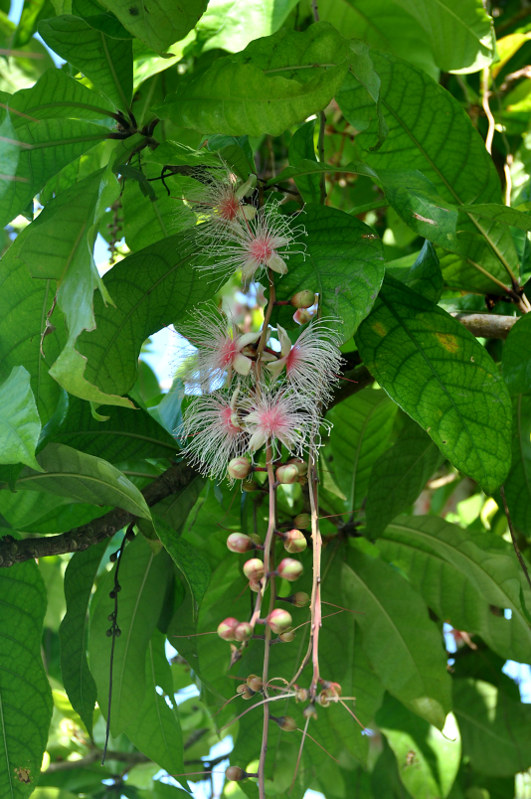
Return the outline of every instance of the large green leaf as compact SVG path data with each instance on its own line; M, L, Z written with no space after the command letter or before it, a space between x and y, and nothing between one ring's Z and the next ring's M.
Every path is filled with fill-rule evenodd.
M366 495L372 466L388 445L396 412L396 406L380 391L365 390L347 399L328 412L327 417L334 425L330 439L330 445L333 457L332 468L336 479L346 498L348 509L353 510L360 507Z
M512 462L510 471L504 483L505 492L512 520L517 529L524 535L528 535L531 525L531 396L521 395L514 399L514 421L512 441Z
M371 51L371 57L381 81L380 104L376 105L363 87L352 78L348 78L336 98L347 119L356 127L366 128L356 139L367 164L379 174L383 187L390 180L390 200L408 224L423 235L436 230L439 221L426 218L424 190L419 193L418 207L415 203L420 173L442 201L458 207L479 201L483 203L500 202L500 183L495 167L470 119L450 93L443 89L422 72L404 62ZM504 264L514 263L516 254L509 231L494 220L480 221L476 218L463 218L459 225L458 248L450 240L448 249L460 251L461 255L442 265L446 284L471 290L503 293L504 289L492 279L509 284L509 277ZM388 128L388 137L381 141L379 113L383 111Z
M237 52L244 49L250 41L260 38L269 36L279 29L291 11L297 4L299 0L211 0L206 11L201 18L197 26L197 30L208 37L203 49L210 49L219 48L231 52Z
M144 409L120 409L112 407L105 408L105 419L101 421L94 418L89 404L72 397L69 401L68 413L58 432L54 434L54 440L115 463L135 458L173 458L178 447L175 441Z
M111 731L114 736L125 730L127 723L131 721L131 714L144 700L145 692L150 690L146 683L146 653L159 619L166 593L173 571L171 560L164 549L155 554L146 540L140 535L125 546L119 573L121 589L119 593L117 623L122 633L115 640L111 716ZM109 661L112 641L106 634L109 624L109 614L114 611L114 600L108 595L114 584L114 573L108 572L101 579L92 602L89 635L89 665L97 686L98 703L107 717L109 686Z
M41 425L37 408L30 384L30 376L28 372L23 366L13 367L9 376L0 386L0 439L2 443L0 453L0 464L7 464L23 463L35 469L40 469L35 459L35 449L38 442L41 429Z
M443 459L442 455L426 433L415 423L407 418L395 444L384 452L373 466L370 477L365 508L367 532L371 538L377 537L391 520L399 513L405 510L418 496Z
M44 491L70 498L71 502L79 502L97 505L108 505L120 508L142 518L151 519L150 511L140 491L119 470L103 459L92 456L61 444L48 444L38 456L38 462L44 471L39 473L25 469L17 481L17 489Z
M42 662L41 649L42 628L46 605L46 592L35 562L29 561L0 571L0 690L0 794L7 799L19 799L29 796L37 782L48 734L52 711L51 692Z
M46 423L55 411L60 394L60 387L48 374L47 367L57 356L60 351L65 334L62 313L55 313L53 319L54 326L42 340L42 355L38 344L46 329L47 315L53 304L54 292L50 281L39 281L32 278L26 266L16 257L25 235L24 230L0 260L0 379L6 380L12 369L22 363L31 376L31 385L42 422Z
M22 90L11 96L8 107L11 113L11 118L15 128L27 120L25 114L38 119L68 117L73 118L87 118L104 124L105 120L99 117L104 116L108 118L112 110L112 105L78 81L68 76L63 70L52 69L45 72L35 85L28 89Z
M136 377L138 357L142 343L151 334L180 318L197 303L213 296L216 287L189 264L196 250L195 240L192 232L187 232L186 237L172 236L122 260L104 277L104 285L115 305L105 306L99 295L95 296L96 331L83 332L76 343L81 374L68 372L69 361L65 358L55 363L51 373L66 389L81 397L91 392L86 385L95 386L97 390L120 396L132 388ZM111 397L110 404L116 404L116 400Z
M164 51L167 47L183 38L194 26L205 10L208 0L182 0L178 4L171 0L142 0L138 2L127 0L101 0L101 5L109 9L120 21L127 30L153 50L159 52Z
M58 284L57 305L64 313L68 326L70 340L74 339L84 329L94 328L93 301L94 290L98 287L108 301L92 255L99 219L118 196L120 187L114 175L104 170L99 170L49 202L41 213L29 228L18 251L19 258L25 263L33 277L39 279L54 279Z
M175 197L169 196L161 181L149 183L151 189L150 196L145 196L142 192L140 184L134 180L126 180L122 197L122 204L124 220L124 233L127 244L132 251L137 251L165 238L167 238L195 225L196 218L191 209L182 204L177 203Z
M446 658L440 631L429 618L427 608L422 598L397 571L377 557L368 557L368 545L351 549L343 566L342 580L343 604L357 611L355 618L362 631L362 645L374 669L389 692L415 713L441 728L450 706L450 682L446 667Z
M464 327L439 307L392 279L388 278L371 313L359 328L356 339L364 363L391 398L424 428L440 449L456 467L476 480L486 492L493 492L506 477L510 464L511 407L508 393L493 361L485 350Z
M502 360L502 370L505 381L511 395L526 394L531 393L531 315L527 314L517 321L510 331L503 349Z
M264 134L279 135L292 125L303 120L326 106L341 84L346 72L347 45L344 39L327 23L317 23L303 32L295 32L284 29L270 37L253 42L239 55L218 59L207 69L196 77L185 81L175 97L168 97L164 105L155 111L164 118L169 118L178 125L201 131L213 131L226 134L259 136Z
M404 516L397 519L388 526L377 543L378 548L388 560L405 572L413 586L421 593L429 606L440 618L448 621L457 629L480 635L489 646L502 657L524 662L531 660L531 634L526 607L531 608L531 595L509 544L495 536L461 529L433 516ZM510 611L510 619L496 613L491 608L499 608Z
M387 694L382 708L378 711L377 721L395 754L401 780L414 799L433 799L433 797L447 797L460 767L461 744L455 718L450 714L447 718L444 731L439 731L424 720L412 715L394 698Z
M529 745L529 731L531 723L531 707L527 704L520 704L516 699L495 686L481 680L459 679L453 683L454 709L461 732L464 754L469 757L472 765L479 773L493 775L512 775L516 772L526 770L531 764L531 749Z
M133 78L132 45L131 41L110 38L100 31L92 27L82 18L68 15L62 15L45 20L39 24L39 33L51 48L93 82L95 87L112 102L115 107L123 112L127 111L132 98Z
M288 299L297 291L308 288L319 293L321 311L324 317L331 319L331 325L337 328L344 342L349 339L372 308L383 279L384 266L381 242L370 228L355 218L339 210L317 206L309 206L301 219L308 233L304 241L306 250L305 254L290 256L287 273L278 284L278 299ZM280 315L283 324L291 322L290 315Z
M495 55L495 38L493 26L481 0L427 0L420 4L412 0L393 0L418 21L426 33L437 64L442 70L465 73L478 71L492 62Z
M103 140L108 134L104 127L85 120L58 119L24 120L8 138L7 144L16 148L17 164L11 164L7 174L3 175L0 181L0 224L4 225L12 220L19 212L23 210L50 177L57 173L60 169L93 146L95 142Z
M88 610L92 589L100 562L108 542L104 541L86 550L74 553L65 572L64 587L67 611L61 623L59 634L61 650L61 670L65 689L72 705L83 721L90 735L92 736L93 716L96 699L96 685L89 670L86 652L87 646Z

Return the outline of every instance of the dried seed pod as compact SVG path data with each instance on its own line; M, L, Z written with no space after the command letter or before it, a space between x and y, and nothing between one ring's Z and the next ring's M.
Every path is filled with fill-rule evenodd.
M250 689L246 684L247 683L242 683L237 687L236 691L243 699L248 700L252 698L256 693Z
M275 721L282 730L287 731L293 731L297 729L297 724L294 718L287 716L277 717L271 716L271 720Z
M252 674L247 677L246 682L250 689L256 693L262 692L263 684L262 679L258 675Z
M247 774L242 768L235 766L229 766L225 772L225 776L227 780L232 781L240 781L246 778Z
M317 719L318 715L314 703L310 703L303 711L303 715L306 719L310 718Z
M292 558L285 558L278 564L277 571L278 576L290 582L293 582L300 578L303 572L303 567L300 562Z
M288 630L280 634L279 637L281 641L286 643L291 642L294 640L295 636L295 631L291 629L288 629Z

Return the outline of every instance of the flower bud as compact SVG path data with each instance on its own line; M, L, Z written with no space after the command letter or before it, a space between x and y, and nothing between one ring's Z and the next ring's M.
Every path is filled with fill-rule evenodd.
M307 513L299 513L294 519L294 527L300 529L309 529L311 525L311 516Z
M233 479L242 480L246 478L249 474L251 472L252 466L250 459L242 456L242 457L233 458L229 463L227 469L228 475Z
M289 716L275 717L271 715L271 720L275 721L278 725L283 731L295 731L297 728L297 724L294 718Z
M254 549L254 543L250 537L242 533L231 533L227 539L226 544L230 551L236 553L244 553L250 550Z
M305 309L298 309L293 315L293 320L300 325L304 325L308 323L314 316Z
M274 609L267 617L266 623L275 634L285 633L292 624L292 617L288 611L281 609Z
M315 293L310 290L301 290L295 294L291 297L290 302L292 306L298 309L305 309L310 307L315 304Z
M243 571L248 580L254 583L260 581L264 575L264 566L263 561L257 558L250 558L243 566Z
M300 608L309 606L310 601L310 597L308 593L301 591L293 593L289 599L294 606Z
M263 683L261 678L255 674L251 674L246 678L246 683L249 688L256 693L261 692L263 687Z
M286 533L283 541L285 550L291 554L303 552L307 546L306 538L300 530L294 528Z
M288 643L293 641L295 637L295 631L291 629L289 629L285 632L280 634L279 637L280 641Z
M227 617L218 625L217 630L217 634L224 640L230 641L235 640L234 632L239 623L238 620L232 617Z
M299 476L304 477L307 475L308 467L308 463L302 459L296 458L292 458L288 460L288 464L296 464L299 474Z
M248 775L242 768L235 766L229 766L225 772L225 776L227 780L232 781L240 781L244 779Z
M252 592L257 593L261 590L261 583L258 581L250 581L249 584L249 588Z
M248 477L243 481L242 486L242 490L247 493L256 491L260 490L260 486L252 477Z
M246 641L251 637L253 630L252 626L247 622L240 622L234 630L234 637L236 641L242 642Z
M291 582L297 581L303 572L303 567L300 562L292 558L284 558L279 564L277 568L277 573L281 578Z
M275 476L278 483L287 485L292 484L298 481L299 475L298 467L294 464L285 464L280 466L276 469Z

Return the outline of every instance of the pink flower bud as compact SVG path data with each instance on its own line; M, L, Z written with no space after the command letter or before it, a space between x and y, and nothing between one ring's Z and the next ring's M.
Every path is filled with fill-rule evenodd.
M292 458L288 460L288 464L295 464L298 470L299 476L304 477L307 475L308 467L308 463L302 459L296 458Z
M278 576L291 582L297 581L303 572L303 565L298 561L291 558L284 558L279 564L277 568Z
M234 637L236 641L242 642L246 641L251 637L253 630L251 626L248 622L242 622L237 625L234 631Z
M301 552L305 550L307 546L307 542L305 537L301 531L297 529L291 529L284 536L284 547L286 551L292 554Z
M250 581L249 584L249 589L253 592L258 593L261 589L261 583L258 581Z
M246 478L251 471L252 467L250 460L247 458L242 456L242 457L233 458L229 463L227 469L228 475L233 479L242 480Z
M286 464L280 466L276 469L275 476L278 483L287 485L292 484L298 481L299 475L298 467L294 464Z
M254 583L260 581L264 575L264 564L260 559L256 558L252 558L245 562L243 567L243 571L245 575L249 581Z
M305 529L309 529L311 525L311 516L307 513L299 513L294 519L294 527L300 529L304 530Z
M310 313L305 309L298 309L293 315L294 321L301 325L304 325L311 321L313 317L311 313Z
M243 553L253 549L254 547L254 543L250 537L242 533L233 533L228 536L226 543L227 546L230 551L236 553Z
M227 617L218 625L217 630L217 634L224 640L230 641L235 640L235 630L239 623L238 620L233 617Z
M277 634L285 633L292 624L292 617L288 611L281 609L274 609L268 616L266 622L272 631Z
M291 297L290 302L292 306L298 309L305 309L310 307L315 304L315 293L310 290L301 290L295 294Z

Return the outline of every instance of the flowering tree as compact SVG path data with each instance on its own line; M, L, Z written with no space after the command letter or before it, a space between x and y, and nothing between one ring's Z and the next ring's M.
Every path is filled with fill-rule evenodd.
M340 5L332 0L181 0L56 0L25 3L17 26L2 11L0 211L4 228L1 265L0 409L0 793L1 797L170 799L177 796L302 797L312 788L329 799L395 797L467 799L524 796L531 768L530 712L510 674L531 660L531 583L526 563L531 531L531 339L529 281L529 26L521 0L484 7L481 0L358 0ZM144 358L149 337L172 324L174 380L163 388Z

